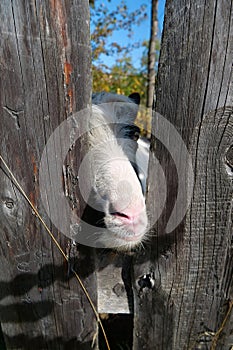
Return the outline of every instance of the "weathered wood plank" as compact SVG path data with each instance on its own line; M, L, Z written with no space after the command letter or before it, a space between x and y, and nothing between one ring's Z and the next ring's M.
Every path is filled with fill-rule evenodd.
M129 255L122 253L122 254L111 251L109 252L104 251L98 253L97 258L98 269L97 270L97 277L98 299L98 313L117 314L124 314L133 313L133 293L131 283L131 271L132 257Z
M80 0L66 1L12 1L3 0L0 4L1 21L0 25L1 39L0 64L1 117L0 142L1 154L5 159L33 203L36 206L66 252L70 250L70 240L58 232L50 223L41 203L39 193L39 176L38 172L41 155L48 138L57 126L72 113L86 107L90 102L91 87L89 31L89 15L88 2ZM0 292L1 296L0 317L7 348L19 348L62 349L68 348L90 349L96 330L96 320L91 308L73 275L68 273L68 266L54 245L20 193L10 180L1 165L0 189L1 187L0 224L0 262L1 266L0 277ZM88 248L77 246L73 248L73 263L93 299L96 304L96 290L94 256ZM77 155L73 149L69 154L66 161L71 173L76 174ZM80 213L79 201L75 200L76 212Z
M226 155L233 142L233 95L232 72L233 42L233 12L231 0L207 2L199 1L191 2L179 1L167 1L164 30L161 51L157 89L156 112L174 125L182 137L192 158L194 173L194 190L191 204L182 223L172 232L166 234L166 226L176 201L179 189L177 167L170 155L172 150L157 141L153 140L149 174L148 195L148 209L152 216L160 205L163 184L156 161L158 159L165 174L167 185L167 200L162 214L155 227L156 235L152 240L152 245L135 262L135 312L134 349L182 350L187 349L210 349L214 334L220 327L227 313L229 300L233 300L233 282L232 278L233 264L232 241L232 167L226 164ZM232 313L217 343L216 349L228 350L233 346L232 331ZM145 273L151 274L155 284L153 288L147 280L147 286L140 289L138 281ZM163 131L155 128L159 124L154 117L152 133L159 136ZM166 144L171 145L174 137L166 127ZM183 179L184 184L189 179L186 172ZM182 153L180 149L180 160L182 165Z

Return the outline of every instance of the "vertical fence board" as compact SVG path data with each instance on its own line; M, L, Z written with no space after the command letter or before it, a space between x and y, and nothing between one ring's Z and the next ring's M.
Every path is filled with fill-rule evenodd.
M156 118L164 117L173 124L182 137L191 155L194 172L194 189L191 203L184 219L174 231L166 234L166 226L175 204L179 192L177 166L171 156L169 147L174 136L167 127L163 135L166 142L152 140L147 201L149 213L153 214L161 204L158 188L163 186L156 159L158 159L165 174L167 189L167 200L162 213L155 227L155 234L150 248L136 258L134 271L135 285L135 312L134 349L183 350L211 349L229 350L233 346L232 323L233 316L231 312L222 331L217 340L216 333L220 328L229 310L229 301L233 299L233 282L232 278L233 266L232 241L232 181L233 107L232 67L233 47L233 10L231 1L193 2L168 0L166 4L165 24L162 40L155 109L158 114L153 120L152 132L155 136L161 134L162 130L156 130ZM142 276L147 273L154 279L153 286L147 282L142 289ZM187 175L184 174L183 182L188 181ZM180 160L182 165L182 153L180 149Z
M70 240L60 233L52 226L40 200L38 171L42 152L49 137L56 127L71 114L86 107L90 103L91 87L89 29L89 11L88 2L83 0L63 1L11 1L3 0L0 5L1 21L0 26L1 38L0 61L1 123L0 134L1 154L31 200L54 233L65 252L70 251ZM6 174L5 168L1 163L0 176L1 199L0 208L0 262L1 266L0 277L0 319L6 345L9 349L18 348L62 349L69 348L90 349L96 330L96 321L92 310L82 290L68 269L67 264L53 243L19 191ZM95 304L96 302L96 287L94 259L91 249L76 245L73 250L73 262ZM77 170L76 166L79 155L74 150L69 153L66 161L71 173L75 175ZM76 213L80 213L82 209L76 199ZM60 212L61 217L66 213Z

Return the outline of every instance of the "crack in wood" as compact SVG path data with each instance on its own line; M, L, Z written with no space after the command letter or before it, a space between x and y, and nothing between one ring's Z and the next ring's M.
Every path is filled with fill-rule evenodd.
M63 175L64 191L65 195L69 200L71 204L72 209L73 209L77 208L78 204L78 201L76 197L76 188L78 184L78 177L74 172L74 171L70 165L64 165L63 168Z
M18 130L20 129L19 114L23 112L23 110L21 110L17 111L12 109L7 106L4 106L3 109L7 111L10 116L14 119L16 129Z

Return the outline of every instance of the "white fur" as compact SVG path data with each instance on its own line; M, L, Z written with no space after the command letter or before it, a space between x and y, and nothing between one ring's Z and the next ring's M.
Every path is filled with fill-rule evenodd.
M147 226L147 217L144 197L142 191L141 185L136 173L131 163L136 163L137 142L128 137L129 125L133 126L134 121L136 117L138 108L128 97L112 94L102 93L93 96L92 115L90 122L89 145L92 157L91 162L91 176L93 179L93 189L95 193L95 199L99 206L99 210L104 212L104 222L108 230L103 230L102 236L98 238L108 246L115 247L119 249L129 249L139 244L145 237Z

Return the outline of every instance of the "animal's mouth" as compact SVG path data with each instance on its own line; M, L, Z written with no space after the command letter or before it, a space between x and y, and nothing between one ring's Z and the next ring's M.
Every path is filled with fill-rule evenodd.
M123 228L123 232L119 231L119 234L116 229L115 231L114 229L114 235L119 239L122 241L127 242L132 242L136 243L141 241L143 236L145 235L146 228L138 217L136 218L131 217L124 213L118 212L114 212L110 214L117 222L117 224L115 221L115 223L117 227L119 222L121 228Z
M121 236L121 238L123 241L130 242L137 242L141 241L141 240L144 235L144 233L142 233L137 235L136 236L133 232L131 236L130 234L124 237Z

